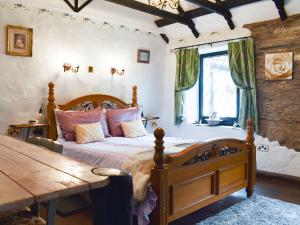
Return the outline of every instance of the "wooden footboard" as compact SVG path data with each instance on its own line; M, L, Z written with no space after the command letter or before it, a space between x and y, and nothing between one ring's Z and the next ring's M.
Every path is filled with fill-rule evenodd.
M220 139L193 145L177 154L165 156L163 143L164 131L160 128L155 131L156 142L154 159L155 163L155 167L152 171L151 176L152 187L158 196L157 206L153 212L152 225L165 225L177 219L193 212L221 199L243 188L246 188L248 196L252 195L255 182L256 166L256 151L254 143L253 126L253 121L249 118L248 125L247 137L245 141L236 139Z

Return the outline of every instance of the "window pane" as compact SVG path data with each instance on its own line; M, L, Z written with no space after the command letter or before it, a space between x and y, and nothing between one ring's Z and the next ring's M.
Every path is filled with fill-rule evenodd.
M219 117L237 117L236 113L237 111L237 90L235 85L232 80L229 67L229 63L228 54L216 56L206 57L203 60L203 116L209 116L211 112L217 112Z

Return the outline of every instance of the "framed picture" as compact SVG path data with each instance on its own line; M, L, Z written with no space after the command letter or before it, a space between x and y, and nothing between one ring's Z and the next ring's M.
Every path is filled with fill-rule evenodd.
M137 62L140 63L144 63L149 64L150 60L150 52L151 51L147 50L138 49L137 58Z
M33 33L33 29L16 26L8 25L7 28L7 43L6 54L10 55L19 56L26 56L31 57L32 55Z
M287 52L283 53L265 54L265 79L268 80L288 80L292 79L293 71L293 56L294 56L293 52Z

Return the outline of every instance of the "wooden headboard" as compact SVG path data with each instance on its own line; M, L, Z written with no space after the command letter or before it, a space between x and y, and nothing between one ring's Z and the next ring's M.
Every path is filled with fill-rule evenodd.
M73 110L77 107L80 106L84 103L91 104L94 108L98 107L102 107L103 105L112 104L120 108L138 107L137 98L137 86L133 86L132 89L132 103L128 104L118 98L109 95L97 94L88 95L80 97L77 98L72 100L65 104L59 105L58 105L58 109L66 111L67 110ZM54 109L56 109L57 107L55 101L54 83L50 82L48 85L49 90L48 99L47 111L48 129L48 137L53 140L57 140L57 132L55 116Z

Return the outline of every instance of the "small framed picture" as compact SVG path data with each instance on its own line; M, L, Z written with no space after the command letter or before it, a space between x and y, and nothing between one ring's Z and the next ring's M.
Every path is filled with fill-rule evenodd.
M149 64L150 60L150 52L151 51L147 50L138 49L137 56L137 62L140 63L144 63Z
M8 25L7 28L7 43L6 54L10 55L19 56L23 56L32 57L32 53L33 35L33 30L34 29L17 26Z

